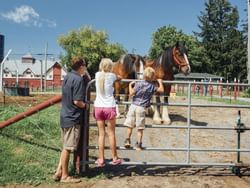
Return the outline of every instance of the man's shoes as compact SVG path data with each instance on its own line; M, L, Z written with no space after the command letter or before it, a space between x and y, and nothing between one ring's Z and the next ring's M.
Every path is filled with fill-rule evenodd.
M71 176L67 176L67 177L62 179L62 177L60 181L62 183L77 183L81 182L81 180L73 177Z
M143 142L136 142L135 149L139 151L142 150L143 150L142 143Z
M61 179L61 175L55 174L52 176L52 179L55 181L60 181Z
M131 142L130 138L126 138L124 142L124 147L128 149L129 148L131 147Z

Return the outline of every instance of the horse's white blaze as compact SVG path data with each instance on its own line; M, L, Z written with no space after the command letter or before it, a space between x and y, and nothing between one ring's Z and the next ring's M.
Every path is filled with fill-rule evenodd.
M189 61L186 54L184 52L184 58L188 65L189 69L189 74L191 71L191 69Z
M144 68L143 63L140 59L140 66L139 73L140 71L139 79L143 79L143 74Z
M140 65L138 73L137 71L136 74L136 79L143 79L144 66L142 61L140 59Z

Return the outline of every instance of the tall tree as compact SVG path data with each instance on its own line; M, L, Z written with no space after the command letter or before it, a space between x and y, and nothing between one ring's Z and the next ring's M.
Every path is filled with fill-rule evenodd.
M149 52L149 56L152 60L158 57L166 47L173 46L175 45L177 41L185 41L186 46L188 50L188 57L190 61L191 65L192 69L191 67L192 72L201 72L202 68L206 67L206 69L209 69L210 65L205 53L203 46L201 46L199 42L195 37L184 34L181 30L177 30L176 27L172 26L163 26L158 29L154 34L153 32L152 41L152 45Z
M91 27L87 26L81 28L78 30L73 30L69 32L69 33L65 35L59 36L58 41L59 45L65 50L65 54L61 54L62 64L69 68L70 60L72 56L79 56L85 59L88 63L88 69L92 77L98 69L99 63L102 58L106 57L111 58L115 62L120 56L126 52L123 46L117 43L113 44L109 43L107 33L103 31L94 31Z
M195 32L195 34L201 42L205 49L207 55L212 66L211 73L213 73L222 76L226 79L232 80L236 77L242 80L246 79L246 49L244 44L244 40L242 32L238 30L239 16L238 10L230 4L228 0L209 0L205 4L205 9L198 18L200 23L198 26L201 30L201 33Z

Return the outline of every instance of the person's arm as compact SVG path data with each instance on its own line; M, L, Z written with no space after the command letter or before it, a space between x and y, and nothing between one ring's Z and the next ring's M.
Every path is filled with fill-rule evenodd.
M88 104L83 102L83 101L74 100L74 105L76 105L78 107L83 109L84 108L88 109L87 108Z
M134 82L130 82L129 85L129 95L131 96L135 95L136 91L134 90L133 85L136 83Z
M91 79L91 77L88 71L89 70L86 70L84 76L83 74L83 79L87 81L88 83Z
M156 91L156 92L163 93L164 91L164 87L162 81L162 79L157 79L157 83L158 81L159 86Z
M120 81L122 78L120 75L116 75L116 81Z
M83 77L80 78L75 80L75 83L73 87L73 104L79 108L80 108L84 109L83 108L87 109L88 104L84 102L84 81Z

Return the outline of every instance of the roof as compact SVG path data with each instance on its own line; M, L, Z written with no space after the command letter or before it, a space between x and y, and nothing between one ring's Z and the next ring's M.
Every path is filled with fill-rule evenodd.
M23 74L27 69L29 69L36 75L41 75L41 63L42 61L43 71L44 74L45 70L45 64L43 59L43 61L39 60L35 60L35 63L22 63L22 59L18 60L8 59L10 60L6 60L4 64L4 68L2 69L8 69L10 71L16 71L18 69L19 74ZM51 60L47 60L47 71L52 67L53 67L55 63L59 63L60 64L59 60L55 60L53 61Z
M33 56L29 53L28 53L23 56L21 57L24 58L28 58L33 59Z
M189 75L185 75L181 73L177 73L179 74L175 74L174 77L178 79L211 79L209 78L218 80L220 79L223 79L223 77L207 73L190 73Z

